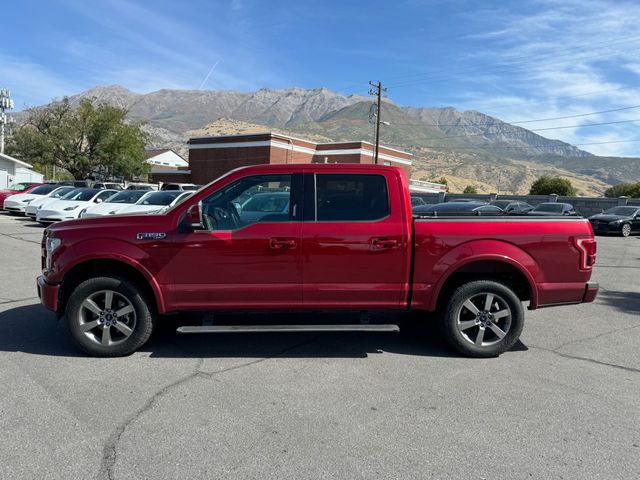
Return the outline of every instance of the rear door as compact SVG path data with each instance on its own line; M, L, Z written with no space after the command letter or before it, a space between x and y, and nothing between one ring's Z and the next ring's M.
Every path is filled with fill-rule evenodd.
M378 174L350 173L305 173L305 203L302 233L303 245L302 269L303 273L303 303L306 308L396 308L403 302L408 283L407 255L409 251L407 225L402 208L403 203L400 193L400 181L392 171L386 170Z

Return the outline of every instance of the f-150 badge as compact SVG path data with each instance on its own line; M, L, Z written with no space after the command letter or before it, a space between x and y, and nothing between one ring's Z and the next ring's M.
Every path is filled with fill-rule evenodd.
M140 240L157 240L166 238L166 233L155 232L151 232L149 233L138 233L137 235L137 239Z

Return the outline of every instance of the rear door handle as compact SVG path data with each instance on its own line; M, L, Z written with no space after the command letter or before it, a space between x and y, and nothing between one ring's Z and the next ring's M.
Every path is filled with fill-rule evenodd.
M385 238L374 238L371 242L371 250L379 250L390 249L398 247L398 241L396 240Z
M287 238L272 238L270 241L270 248L273 249L283 250L288 249L292 249L296 247L297 243L295 239Z

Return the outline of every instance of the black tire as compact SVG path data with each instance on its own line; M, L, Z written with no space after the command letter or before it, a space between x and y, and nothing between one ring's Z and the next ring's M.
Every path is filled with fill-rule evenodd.
M518 341L524 325L524 310L521 301L510 288L499 282L488 280L478 280L461 285L451 295L440 316L440 326L444 337L451 347L465 356L484 358L495 357L508 350ZM488 311L484 309L482 304L490 295L496 302L491 304ZM468 301L472 303L471 307L479 306L477 314L467 307ZM499 334L504 336L500 339ZM508 311L509 315L504 314Z
M83 282L76 287L69 298L65 312L65 320L72 337L81 350L93 356L102 357L114 357L130 355L144 345L152 334L155 323L155 316L152 304L138 285L125 278L114 276L104 276L90 279ZM114 305L109 311L116 313L114 309L124 307L132 311L117 318L121 320L117 327L115 321L110 328L105 325L105 316L100 315L82 306L84 301L108 291L113 292L112 297L119 307ZM109 329L109 336L108 345L102 344L100 338L104 337L104 329ZM87 332L80 329L97 321L102 323ZM124 326L130 330L127 336L119 330ZM89 320L88 315L94 315Z
M621 227L621 234L623 237L627 237L630 236L631 232L631 225L627 223L623 223Z

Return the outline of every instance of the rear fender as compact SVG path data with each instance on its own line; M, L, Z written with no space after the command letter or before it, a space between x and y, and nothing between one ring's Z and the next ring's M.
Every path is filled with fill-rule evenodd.
M433 267L432 278L437 279L434 283L433 293L427 303L427 308L434 311L443 286L450 277L464 266L481 261L492 261L505 263L517 269L524 277L528 283L531 296L529 309L536 309L538 302L538 291L535 283L541 279L542 273L538 264L528 253L511 243L495 240L478 240L461 244L445 254Z

